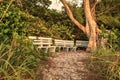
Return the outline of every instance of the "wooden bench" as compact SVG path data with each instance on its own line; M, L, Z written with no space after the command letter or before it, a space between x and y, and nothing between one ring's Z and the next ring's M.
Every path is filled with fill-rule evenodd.
M76 40L76 44L74 44L74 41L70 40L64 40L54 39L54 42L55 46L52 46L53 42L52 43L52 38L39 37L35 36L29 36L29 39L33 39L33 44L38 46L39 49L44 48L46 49L46 52L50 51L51 52L55 52L55 51L58 46L58 48L60 52L61 48L66 49L68 53L69 49L70 50L76 51L76 48L79 47L87 47L88 43L88 41L86 41Z
M68 53L69 49L75 52L76 52L76 46L74 45L74 41L70 40L64 40L64 47L67 51Z
M63 46L64 48L64 41L63 40L55 39L54 38L54 43L56 47L57 48L58 48L59 53L61 49Z
M76 40L76 47L87 47L88 45L88 41L86 41Z
M76 51L76 47L74 45L74 41L70 40L61 40L55 39L54 42L55 42L55 46L59 48L59 52L61 48L68 50L67 51L67 53L70 49Z
M56 46L52 46L53 42L52 43L52 38L40 37L33 36L29 36L29 39L33 39L33 45L37 45L38 47L38 49L40 49L44 48L45 50L45 52L51 51L49 52L55 52L55 50Z

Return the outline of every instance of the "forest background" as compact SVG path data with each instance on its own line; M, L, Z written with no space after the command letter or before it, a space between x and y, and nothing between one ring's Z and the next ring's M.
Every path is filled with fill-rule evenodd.
M66 11L64 7L63 6L62 11L58 11L53 9L49 9L49 7L51 3L51 1L47 0L15 0L17 1L11 0L0 0L0 52L0 79L2 80L6 79L7 80L20 80L28 78L32 78L33 79L35 78L35 74L36 68L38 65L39 61L49 55L44 55L39 54L39 52L32 44L31 40L28 39L28 36L33 35L33 36L37 36L50 37L58 39L77 40L88 40L87 36L70 20L68 14L67 16ZM92 58L90 58L89 64L88 68L94 72L92 73L97 72L97 78L102 76L103 79L111 79L119 80L120 78L120 65L119 61L120 39L120 0L104 0L99 3L96 7L96 16L97 16L96 20L99 27L103 32L101 33L100 37L105 38L107 38L107 42L104 49L102 48L93 53ZM85 17L84 13L83 4L80 8L75 2L74 4L69 2L68 4L70 7L72 11L74 16L78 21L84 25L85 23ZM94 66L99 63L98 67L95 70L94 67ZM37 5L38 1L41 5ZM107 68L103 69L103 66ZM101 70L101 72L98 71Z

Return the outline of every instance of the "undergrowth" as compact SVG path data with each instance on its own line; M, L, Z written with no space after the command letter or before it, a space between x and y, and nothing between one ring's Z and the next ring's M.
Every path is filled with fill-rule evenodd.
M93 53L92 54L89 58L88 62L87 67L90 73L89 74L89 78L90 76L91 80L120 80L120 42L119 44L120 37L120 31L119 31L115 29L112 30L107 33L104 32L105 31L106 31L105 29L102 34L102 38L106 39L106 42L104 43L104 47L100 47L98 50Z
M36 49L35 48L32 44L32 43L28 38L24 36L25 37L18 36L20 35L15 34L11 40L10 43L8 43L10 39L6 38L6 40L5 40L0 43L0 80L19 80L30 79L34 79L36 70L36 68L40 60L40 55L38 50Z
M118 52L113 52L110 50L98 50L98 51L91 56L90 56L89 60L89 64L87 66L90 72L90 76L95 78L92 80L120 80L120 53Z

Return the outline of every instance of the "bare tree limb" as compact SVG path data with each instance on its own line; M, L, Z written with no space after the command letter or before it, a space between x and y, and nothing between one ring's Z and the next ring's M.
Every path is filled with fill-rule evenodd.
M74 17L72 12L67 3L66 0L60 0L63 4L66 10L69 17L74 23L75 24L79 27L77 28L80 28L85 34L85 26L84 26L77 21Z
M0 3L4 1L2 0L0 0Z

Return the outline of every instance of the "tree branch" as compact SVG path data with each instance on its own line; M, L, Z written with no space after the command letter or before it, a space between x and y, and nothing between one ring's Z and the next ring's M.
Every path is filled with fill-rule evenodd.
M106 10L105 11L98 14L96 15L98 16L103 15L101 14L107 13L112 10L116 8L118 6L120 6L120 3L118 3L118 4L111 7Z
M96 15L95 10L97 3L98 2L94 2L92 7L91 8L91 14L94 20L96 21Z
M85 33L85 26L84 26L77 21L74 17L72 12L67 3L66 0L60 0L64 6L70 19L75 23L78 27L79 28Z

